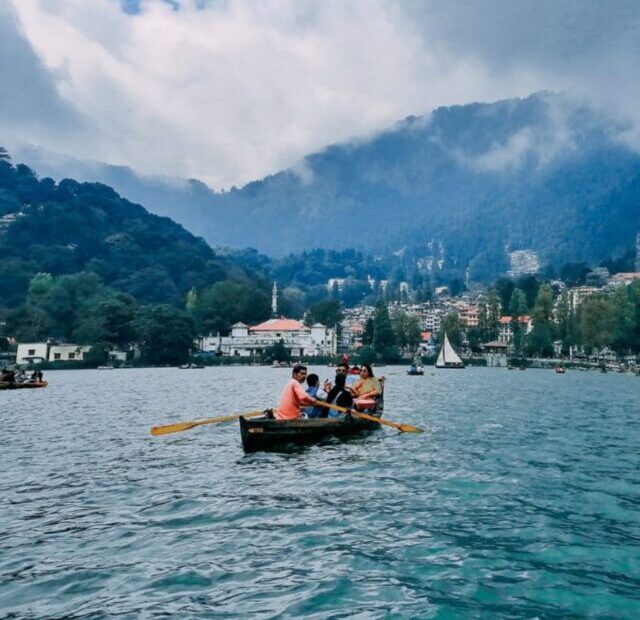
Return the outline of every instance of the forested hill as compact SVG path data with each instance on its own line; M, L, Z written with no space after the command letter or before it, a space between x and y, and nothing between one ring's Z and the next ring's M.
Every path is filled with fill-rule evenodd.
M155 212L168 215L211 243L251 247L273 256L320 247L394 251L408 245L417 256L430 254L426 241L435 240L444 251L448 267L470 268L472 279L489 280L507 267L505 250L536 249L544 263L560 264L570 261L597 262L631 248L640 223L640 156L624 146L622 129L601 116L558 95L537 94L524 99L441 108L429 116L409 118L373 138L334 146L306 158L298 172L287 170L228 192L215 193L196 181L162 185L159 179L141 179L125 168L86 167L84 178L101 178Z
M97 273L102 284L131 295L140 303L166 303L184 307L187 294L194 287L199 290L221 281L232 280L251 290L264 290L261 300L268 310L267 284L229 258L218 256L204 240L196 237L168 218L150 214L145 209L122 198L110 187L96 183L81 183L66 179L57 184L50 178L38 179L32 170L23 164L13 165L4 149L0 148L0 311L16 307L25 301L30 283L35 274L43 272L56 276L84 272Z
M561 264L568 261L596 262L632 247L634 238L640 227L640 155L627 149L617 138L619 129L589 110L574 105L557 96L541 94L526 99L443 108L424 118L410 118L375 138L355 144L337 145L306 159L303 174L286 171L217 197L204 221L216 227L196 229L208 240L255 246L269 254L318 246L325 247L396 250L408 245L428 256L427 241L434 239L445 248L445 260L470 268L472 279L490 279L505 267L505 250L535 249L545 263Z
M530 248L538 252L544 265L585 261L593 265L631 249L640 223L640 155L625 146L623 128L561 96L543 93L523 99L441 108L428 116L408 118L381 134L354 143L337 145L307 157L296 173L290 169L230 191L215 193L200 182L140 177L132 170L54 157L34 150L21 153L44 173L60 178L61 171L71 171L80 179L105 181L129 198L140 202L153 212L170 217L212 244L251 247L274 257L316 248L360 250L377 254L406 249L418 259L430 255L443 260L444 268L462 273L468 268L472 280L489 282L508 268L507 251Z

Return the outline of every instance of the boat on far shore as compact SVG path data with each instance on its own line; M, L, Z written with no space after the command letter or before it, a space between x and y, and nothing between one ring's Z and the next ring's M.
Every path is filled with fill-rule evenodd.
M289 368L292 366L290 362L282 361L274 361L271 366L271 368Z
M412 364L408 371L407 370L407 375L412 376L419 376L424 375L424 368L422 365L418 364Z
M48 381L26 381L24 382L0 382L0 389L24 389L43 388L48 386Z

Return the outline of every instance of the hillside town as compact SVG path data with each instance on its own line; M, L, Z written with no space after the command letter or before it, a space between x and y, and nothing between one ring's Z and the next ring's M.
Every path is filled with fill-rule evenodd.
M308 321L307 314L301 320L282 316L278 312L278 284L273 284L271 306L272 318L253 326L237 321L226 335L220 332L199 335L193 343L191 355L199 360L272 362L277 360L334 358L342 354L358 355L367 361L378 358L391 362L420 358L427 363L434 359L445 331L467 359L474 359L488 366L507 366L511 358L549 358L600 366L604 364L637 369L637 358L633 351L616 350L612 347L581 344L567 336L567 322L575 321L588 299L614 298L633 284L636 289L640 284L640 271L611 274L599 273L601 281L595 285L569 286L561 280L554 280L537 288L536 305L545 286L551 293L550 315L538 319L554 325L552 332L556 337L537 353L525 342L535 334L537 306L529 309L520 290L512 284L511 308L506 309L495 290L467 291L457 296L452 296L446 286L436 288L433 299L420 303L412 302L409 283L400 283L405 301L380 299L377 305L361 305L351 308L339 308L339 320L332 325ZM49 363L57 367L89 360L92 354L92 346L84 343L62 343L51 339L41 342L16 342L6 337L4 360L27 366ZM140 346L135 342L124 348L109 348L105 362L116 366L134 363L140 358ZM392 329L386 341L376 342L376 324L381 312L387 313ZM537 260L531 260L522 268L522 256L517 256L521 269L519 276L533 276L532 271L537 270ZM341 285L339 278L327 281L328 291ZM386 281L376 282L370 281L384 291ZM15 350L15 359L8 351Z

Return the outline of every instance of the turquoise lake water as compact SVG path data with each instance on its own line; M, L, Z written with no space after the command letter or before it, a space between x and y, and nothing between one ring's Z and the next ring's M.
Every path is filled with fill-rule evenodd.
M274 406L289 369L233 368L47 372L48 389L0 392L0 618L67 619L136 618L528 618L640 618L640 379L635 376L571 371L559 376L548 370L467 369L459 372L428 369L424 377L406 377L401 368L385 367L377 371L388 376L384 416L424 427L425 434L399 434L388 427L357 439L276 453L242 454L237 423L202 427L174 435L151 438L149 426ZM330 368L319 368L320 379L331 376Z

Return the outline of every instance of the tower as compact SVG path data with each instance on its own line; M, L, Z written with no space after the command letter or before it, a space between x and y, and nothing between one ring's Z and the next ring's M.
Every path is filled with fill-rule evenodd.
M272 305L271 303L272 311L272 315L275 319L277 316L278 309L277 304L277 283L274 281L272 292Z

